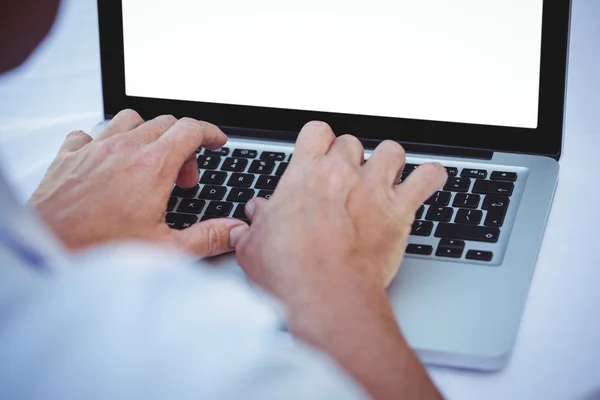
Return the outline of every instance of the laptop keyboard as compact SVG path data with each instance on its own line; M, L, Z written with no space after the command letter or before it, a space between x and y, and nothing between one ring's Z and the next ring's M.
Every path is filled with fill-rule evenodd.
M519 177L517 172L492 168L482 169L455 166L443 162L449 177L444 187L425 202L417 212L406 252L408 257L423 258L433 258L491 265L499 263L510 231L507 219ZM226 148L215 151L199 150L197 156L200 177L198 185L188 190L175 186L168 203L166 222L172 229L185 229L200 221L216 218L230 217L243 220L249 224L244 212L245 204L254 197L268 198L272 195L292 156L291 152L264 151L248 148ZM407 163L399 181L406 179L419 163Z

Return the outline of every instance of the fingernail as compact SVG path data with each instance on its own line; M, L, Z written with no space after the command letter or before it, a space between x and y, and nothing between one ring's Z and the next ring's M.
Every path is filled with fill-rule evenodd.
M236 247L240 241L244 232L248 229L248 225L239 225L237 226L236 226L230 230L230 247L232 248L236 248Z
M252 218L256 207L255 202L254 200L250 200L246 205L245 210L247 216L250 220Z

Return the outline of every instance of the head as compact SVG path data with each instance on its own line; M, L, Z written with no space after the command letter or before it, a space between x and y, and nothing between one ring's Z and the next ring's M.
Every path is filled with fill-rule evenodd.
M0 73L13 69L25 61L50 30L57 14L60 0L0 0Z

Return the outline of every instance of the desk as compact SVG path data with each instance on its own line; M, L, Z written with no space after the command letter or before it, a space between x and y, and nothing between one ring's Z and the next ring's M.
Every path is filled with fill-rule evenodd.
M600 26L600 0L573 0L573 18L564 152L561 164L560 181L540 254L520 332L511 362L504 371L488 374L441 368L429 368L431 375L445 394L452 399L565 399L580 398L600 387L600 260L600 191L592 187L600 173L600 168L596 163L600 149ZM38 183L66 133L74 129L88 130L101 119L102 109L96 8L94 0L64 0L59 20L49 38L24 67L0 79L0 157L22 198L26 199Z

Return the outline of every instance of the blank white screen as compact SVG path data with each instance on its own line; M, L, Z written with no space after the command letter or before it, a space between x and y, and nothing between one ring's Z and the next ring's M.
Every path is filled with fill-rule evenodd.
M305 0L298 2L278 0L122 0L123 13L126 95L133 96L381 116L531 128L537 128L543 0Z

